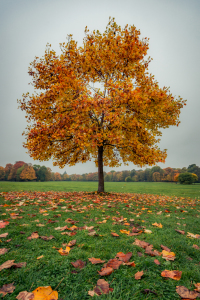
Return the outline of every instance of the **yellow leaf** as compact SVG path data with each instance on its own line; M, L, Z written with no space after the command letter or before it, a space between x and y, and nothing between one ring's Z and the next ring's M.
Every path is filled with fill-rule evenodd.
M71 248L67 246L65 250L64 251L61 247L58 251L61 255L68 255L71 249Z
M163 227L161 223L158 223L156 222L151 225L155 226L159 228L162 228Z
M53 291L51 287L50 286L46 286L44 287L39 287L35 289L32 293L34 294L34 300L57 300L58 298L58 293L57 291Z
M120 230L121 233L124 233L128 235L130 234L130 231L124 230Z

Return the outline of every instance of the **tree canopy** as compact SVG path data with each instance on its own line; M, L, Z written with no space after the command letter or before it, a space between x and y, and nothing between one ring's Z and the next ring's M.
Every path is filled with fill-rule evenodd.
M152 165L158 162L164 162L166 157L166 150L161 151L157 145L161 133L160 128L166 128L173 124L178 126L180 110L186 102L179 97L175 99L167 87L159 88L158 83L154 80L154 76L148 73L148 68L151 58L145 59L149 47L147 38L140 39L140 31L134 26L126 25L123 29L116 24L115 20L110 18L109 22L103 35L98 30L91 32L85 27L85 36L82 47L78 47L70 34L68 38L68 42L60 44L61 50L61 55L57 55L48 44L43 58L36 57L29 69L29 73L32 78L32 84L37 91L34 95L24 94L23 99L19 101L21 109L26 111L27 119L30 123L25 134L26 138L25 148L27 148L31 157L40 160L48 160L52 158L55 165L62 167L94 159L98 168L99 185L98 192L104 192L103 166L119 166L122 160L126 165L129 161L139 166Z

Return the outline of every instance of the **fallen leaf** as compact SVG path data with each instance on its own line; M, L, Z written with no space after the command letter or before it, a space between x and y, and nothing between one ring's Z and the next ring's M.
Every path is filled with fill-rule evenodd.
M153 232L151 230L145 229L144 228L144 233L151 234Z
M35 289L32 293L34 294L34 298L32 299L37 300L57 300L58 298L58 293L57 291L53 291L51 287L50 286L46 286L44 287L39 287Z
M37 261L38 260L44 257L42 254L41 256L37 257Z
M124 263L122 264L125 265L135 267L135 265L134 261L130 262Z
M2 255L6 253L8 253L6 252L10 249L4 248L0 248L0 255Z
M97 282L97 284L95 288L94 287L94 292L98 295L104 294L108 294L108 293L113 291L113 289L109 288L109 286L108 282L107 282L103 279L99 279Z
M26 291L22 291L24 292L20 292L16 298L16 299L21 300L30 300L34 299L34 294Z
M163 272L162 270L161 276L163 277L170 278L175 280L179 280L181 279L182 271L174 270L170 271L168 270L164 270Z
M64 251L61 247L58 251L61 255L63 255L67 256L69 253L71 249L71 248L67 246L65 250Z
M163 227L161 223L160 223L154 222L156 223L151 224L156 227L161 228Z
M174 252L170 252L163 250L162 253L162 257L168 261L170 260L171 261L175 261L173 260L177 257L175 257L175 253Z
M200 235L196 234L193 234L189 232L187 232L187 237L190 237L199 239L200 237Z
M175 231L183 235L185 234L185 231L181 230L179 230L175 229Z
M193 248L198 249L196 250L200 250L200 247L198 245L194 244L193 243Z
M93 258L88 258L88 260L93 264L97 264L106 262L104 261L106 260L102 260L98 258L95 258L91 257Z
M6 228L4 227L10 223L7 221L0 221L0 228Z
M76 244L76 240L71 240L73 241L68 241L70 242L66 245L69 247L71 247L75 245Z
M116 257L120 258L118 259L124 262L125 263L127 263L130 259L132 255L132 252L128 252L127 254L122 253L124 252L121 252L117 253Z
M115 237L119 237L119 235L117 233L111 232L111 235Z
M154 261L155 264L160 265L160 263L156 258Z
M110 259L106 264L105 263L103 267L110 267L114 269L118 269L121 264L123 264L123 262L115 258L114 259Z
M135 242L133 244L143 248L144 250L147 246L151 245L150 244L144 241L138 240L140 239L135 239Z
M6 284L2 286L4 287L0 288L0 294L4 294L3 295L2 297L3 297L8 293L13 293L13 292L15 288L15 285L14 287L13 283L9 284Z
M138 271L135 275L135 279L137 280L141 279L142 275L143 277L144 272L142 271Z
M44 236L40 236L40 238L46 241L53 239L54 239L54 236L52 235L48 236L50 237Z
M7 237L8 235L8 233L2 233L4 234L0 234L0 238Z
M167 247L161 244L160 247L164 250L170 252L172 252L170 251L172 250Z
M72 265L76 268L77 268L81 269L85 267L85 262L82 261L82 260L78 260L75 262L71 262Z
M27 237L28 240L40 238L39 237L37 230L36 232L33 232L30 237Z
M200 292L200 283L196 283L198 284L194 284L196 288L195 291L196 291Z
M10 268L10 267L14 265L14 260L9 260L5 262L1 265L0 266L0 271L4 269Z
M197 298L200 294L199 293L195 291L191 291L186 288L185 286L177 286L176 288L176 292L178 293L181 298L188 299L196 299L196 296Z
M113 272L113 268L109 267L105 267L107 268L102 268L99 272L98 270L99 275L103 276L107 276L111 274Z
M152 293L156 295L157 295L157 293L149 289L145 289L141 291L143 292L141 293L147 294Z
M88 291L88 295L92 296L92 297L96 295L97 296L99 295L97 294L93 291Z
M121 233L124 233L128 235L130 234L130 231L126 230L120 230Z

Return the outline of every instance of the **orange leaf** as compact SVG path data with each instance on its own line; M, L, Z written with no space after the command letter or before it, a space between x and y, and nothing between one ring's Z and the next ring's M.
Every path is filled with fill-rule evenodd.
M69 253L71 249L71 248L67 246L65 250L64 251L61 247L58 251L61 255L63 255L67 256Z
M57 291L53 291L51 287L50 286L46 286L44 287L39 287L35 289L32 293L34 294L34 300L57 300L58 298L58 293Z
M174 270L175 271L164 270L161 274L162 277L170 278L175 280L179 280L181 279L182 271Z
M141 279L141 278L143 275L144 274L143 271L138 271L135 275L135 279L137 280Z
M98 270L99 275L103 276L107 276L111 274L113 272L113 268L109 267L105 267L107 268L102 268L99 272Z

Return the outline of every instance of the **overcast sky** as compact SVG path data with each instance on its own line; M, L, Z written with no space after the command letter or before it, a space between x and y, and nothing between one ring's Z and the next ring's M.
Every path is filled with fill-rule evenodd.
M22 146L24 140L22 133L26 127L25 113L18 109L17 99L21 98L22 94L28 91L33 93L33 87L27 84L32 80L27 72L29 64L33 61L35 56L43 57L47 43L51 44L53 49L60 54L59 43L65 42L68 34L73 34L73 37L81 47L84 34L85 25L91 30L98 30L104 32L110 16L115 18L117 24L123 27L127 24L136 26L141 32L141 36L150 38L148 54L154 59L150 64L149 69L159 83L160 87L167 86L175 97L180 95L183 99L187 99L187 105L182 109L180 117L181 124L177 127L172 126L168 129L163 130L163 134L159 147L167 150L168 156L165 164L159 164L162 168L169 167L177 167L181 168L190 164L194 163L200 166L200 136L199 132L200 120L200 0L103 0L99 1L95 0L0 0L0 110L0 166L4 167L8 163L15 163L15 161L22 160L28 163L39 164L49 167L54 171L80 174L97 171L93 162L87 163L61 169L53 166L52 161L39 162L31 159ZM122 166L113 170L124 170L139 169L130 162L129 166ZM109 167L104 170L109 171Z

